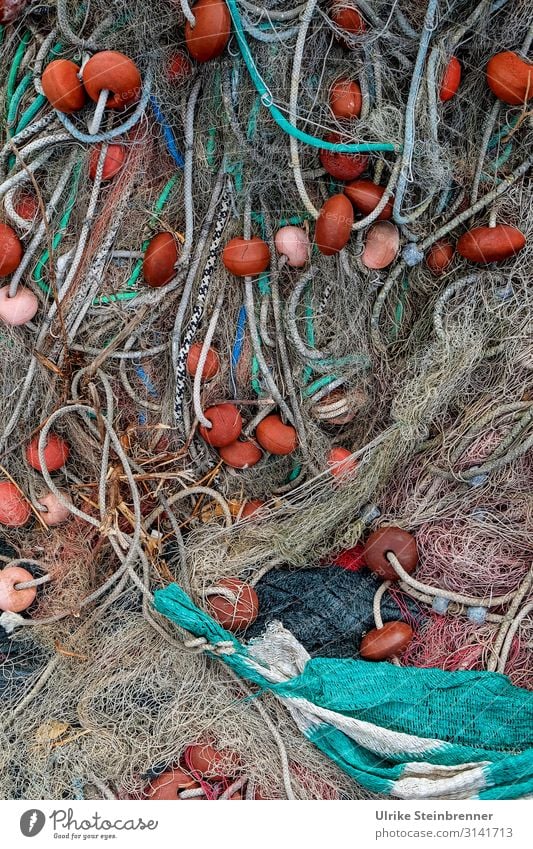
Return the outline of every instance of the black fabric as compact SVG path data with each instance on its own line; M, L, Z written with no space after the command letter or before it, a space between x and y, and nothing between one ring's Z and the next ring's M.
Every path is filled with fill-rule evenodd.
M373 598L381 581L366 569L352 572L336 566L311 569L293 570L286 569L274 570L258 582L256 589L259 599L259 616L255 623L248 628L245 635L246 641L261 634L268 622L278 620L300 641L311 655L330 657L353 657L358 655L358 647L363 634L375 626L372 611ZM385 593L381 605L382 619L387 621L405 618L389 593ZM420 614L418 606L406 597L405 604L417 619Z

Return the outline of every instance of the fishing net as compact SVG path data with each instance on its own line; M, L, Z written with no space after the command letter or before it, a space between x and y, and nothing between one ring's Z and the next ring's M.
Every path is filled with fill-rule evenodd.
M237 654L262 635L265 654L280 619L298 664L357 658L364 636L391 621L410 625L410 643L382 664L356 660L357 675L346 677L346 700L354 680L423 681L428 668L459 687L496 680L502 697L526 711L531 691L533 362L530 282L532 263L530 52L533 33L529 0L401 0L313 0L300 4L227 0L228 37L206 62L196 59L187 0L0 3L0 220L21 239L21 257L0 281L12 297L29 292L36 309L24 324L8 324L0 300L0 481L15 488L19 521L0 519L1 566L23 568L36 598L17 611L9 601L0 617L1 795L6 798L148 798L154 779L178 766L192 773L196 786L179 798L357 798L390 793L395 774L376 782L335 754L339 739L324 747L264 683L218 662L202 631L154 610L153 594L175 584L197 614L213 613L213 597L238 604L225 581L236 578L258 591L258 619L238 639ZM109 109L107 90L70 113L54 108L44 72L56 59L75 63L74 86L88 87L92 59L109 52L135 64L141 83L120 89L121 109ZM382 192L371 210L357 207L344 244L325 252L319 245L319 212L353 180L353 156L360 158L360 177ZM390 583L367 569L362 547L373 530L393 525L416 537L418 562L413 575L398 571ZM234 404L255 459L243 468L224 459L225 446L211 447L206 410ZM524 755L513 789L498 773L501 750L485 741L492 767L461 789L441 790L448 799L488 792L519 796L529 792L530 762ZM527 80L517 103L497 98L487 84L486 63L502 51L513 51ZM483 226L500 235L502 225L513 228L514 248L479 264L457 244L466 233ZM231 239L261 239L268 259L263 269L237 275L222 259ZM202 744L218 752L220 776L206 777L190 764L189 748ZM342 79L355 84L358 113L347 119L333 103L331 91ZM278 231L295 227L306 254L298 266L279 249ZM157 282L150 281L148 254L162 233L171 257ZM453 738L459 715L425 736L457 745L455 767L471 743ZM261 435L274 415L292 447L277 454ZM392 717L375 713L373 758L380 759ZM436 272L429 259L437 244L447 243L453 258ZM457 91L442 95L452 58L461 66ZM193 349L205 363L210 349L216 357L212 375L189 364ZM57 437L69 454L54 465L45 449ZM507 746L525 752L530 740L522 723ZM61 525L52 521L52 508L64 513ZM349 466L333 465L339 449Z

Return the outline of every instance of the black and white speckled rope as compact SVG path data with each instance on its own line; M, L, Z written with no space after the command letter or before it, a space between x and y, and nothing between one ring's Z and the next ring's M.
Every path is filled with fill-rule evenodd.
M186 332L175 363L175 377L176 381L175 398L175 417L178 424L183 423L183 411L182 407L186 378L186 361L188 353L202 317L205 304L213 278L215 269L219 256L219 251L223 232L229 216L230 206L230 194L229 189L226 185L221 196L219 210L207 259L202 276L198 292L196 304L193 310L190 322Z

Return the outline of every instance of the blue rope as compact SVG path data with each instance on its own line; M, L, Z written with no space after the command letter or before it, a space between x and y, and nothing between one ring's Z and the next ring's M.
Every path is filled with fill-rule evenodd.
M240 309L238 316L237 326L234 343L231 356L231 380L234 393L236 392L235 373L241 354L245 336L246 318L246 309L244 305Z
M172 130L161 110L157 101L154 95L151 95L150 100L155 117L162 129L166 144L169 152L177 166L182 170L184 167L184 160L182 155L177 148Z
M135 370L137 375L148 391L149 394L153 397L157 397L158 393L151 379L140 364L135 366Z

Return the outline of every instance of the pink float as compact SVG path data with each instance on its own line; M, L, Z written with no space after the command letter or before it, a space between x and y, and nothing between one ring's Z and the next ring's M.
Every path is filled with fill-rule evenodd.
M5 286L0 289L0 319L6 324L12 326L18 326L23 325L31 321L37 312L39 307L39 302L35 294L30 290L21 286L13 297L9 297L9 287Z

